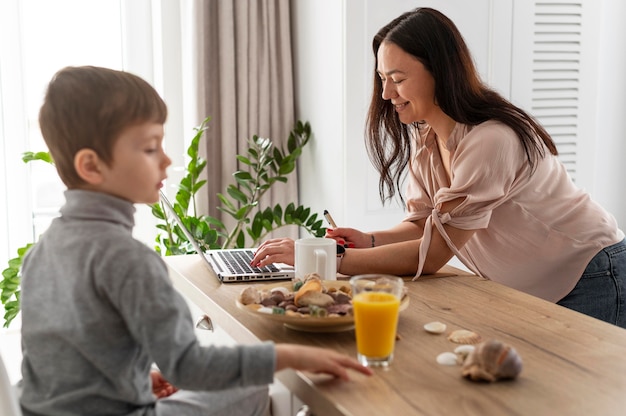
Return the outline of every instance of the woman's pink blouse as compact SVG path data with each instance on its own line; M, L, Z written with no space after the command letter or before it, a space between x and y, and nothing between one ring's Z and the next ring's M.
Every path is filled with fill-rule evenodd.
M414 143L407 189L407 222L427 218L420 254L420 261L417 277L421 273L433 228L437 228L459 259L473 272L489 279L553 302L560 300L572 290L589 262L602 248L621 241L624 237L613 216L592 200L588 194L575 186L561 162L546 149L546 157L539 160L532 174L522 145L512 129L497 121L489 121L476 126L457 124L446 143L451 155L451 184L442 164L434 134L428 126L420 128L420 133ZM443 224L476 232L463 247L455 247L445 232ZM441 203L461 198L463 202L448 213L440 213Z

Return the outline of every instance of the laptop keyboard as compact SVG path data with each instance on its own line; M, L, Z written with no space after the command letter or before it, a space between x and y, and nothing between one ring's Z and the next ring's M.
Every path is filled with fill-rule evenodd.
M239 274L277 272L280 270L273 264L259 268L250 266L250 263L254 256L254 250L239 250L237 251L221 251L217 253L227 265L228 265L232 272Z

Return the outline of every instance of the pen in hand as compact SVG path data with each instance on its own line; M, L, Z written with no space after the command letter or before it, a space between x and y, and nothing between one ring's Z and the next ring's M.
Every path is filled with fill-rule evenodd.
M330 214L327 210L324 210L323 215L324 213L324 216L332 228L335 229L337 228L337 225ZM343 245L343 246L347 248L350 246L344 242Z
M337 228L337 226L329 212L326 210L324 210L323 214L326 219L331 226L331 227L336 228Z

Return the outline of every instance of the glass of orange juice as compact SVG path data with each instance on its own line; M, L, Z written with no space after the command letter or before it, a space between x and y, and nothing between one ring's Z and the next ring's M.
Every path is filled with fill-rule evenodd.
M392 360L395 343L400 303L403 290L403 281L401 277L379 274L354 275L350 280L352 291L352 301L354 317L358 359L363 365L371 367L381 367L388 368Z

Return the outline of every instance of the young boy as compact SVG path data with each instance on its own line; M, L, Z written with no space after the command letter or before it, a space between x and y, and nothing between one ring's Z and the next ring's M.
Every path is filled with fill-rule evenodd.
M41 130L60 176L68 188L62 212L25 258L22 271L22 409L25 415L263 415L268 405L267 384L272 383L274 372L287 367L326 373L348 380L347 368L371 374L354 359L335 352L311 347L272 343L222 348L200 346L196 339L189 311L183 299L173 288L163 261L153 250L132 238L134 203L155 203L171 161L162 149L163 127L167 113L166 106L155 90L145 81L128 73L98 67L69 67L58 72L49 84L39 118ZM154 362L165 377L150 371Z

